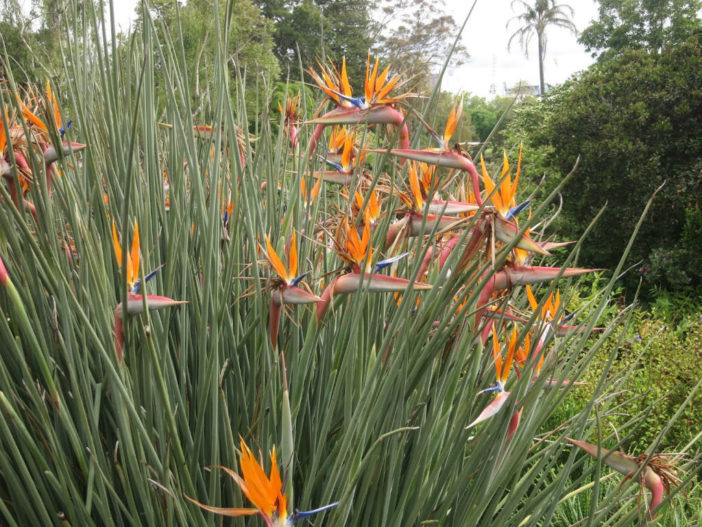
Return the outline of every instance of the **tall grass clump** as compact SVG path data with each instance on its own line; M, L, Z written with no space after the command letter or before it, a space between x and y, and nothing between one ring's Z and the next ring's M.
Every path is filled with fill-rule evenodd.
M592 398L583 411L552 429L544 426L605 343L624 339L629 311L597 327L622 266L605 273L604 287L573 314L564 313L580 274L596 271L574 266L585 237L565 251L543 224L548 202L517 205L520 154L476 165L449 137L461 115L456 104L442 135L430 131L432 102L401 96L403 80L369 62L364 99L352 99L342 65L319 64L314 74L325 91L309 88L279 114L266 90L259 94L261 114L247 115L248 79L236 75L224 51L228 25L237 23L233 1L217 25L218 59L195 121L181 36L155 26L145 11L142 33L118 43L108 21L73 6L62 53L64 69L42 86L26 86L9 68L0 99L3 133L0 196L0 410L0 516L7 525L214 525L222 522L208 507L231 516L260 514L251 524L284 525L301 518L319 525L546 525L553 522L562 500L595 487L585 514L593 525L623 525L649 520L691 481L696 455L688 445L688 458L662 457L655 451L670 422L643 452L605 454L626 439L633 427L611 430L606 419L627 401L608 399L609 360L593 379ZM619 486L598 484L615 460L626 466L629 498L621 502ZM565 440L596 442L594 461ZM308 99L332 101L328 113L315 115ZM651 473L666 484L667 497L657 501ZM313 516L294 512L337 504ZM424 149L433 134L440 146Z

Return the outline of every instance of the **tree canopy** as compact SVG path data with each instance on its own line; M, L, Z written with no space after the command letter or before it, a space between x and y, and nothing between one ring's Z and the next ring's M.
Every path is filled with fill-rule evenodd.
M326 57L340 62L343 56L347 58L351 78L362 79L366 56L373 43L372 38L373 24L370 11L370 4L361 0L304 0L300 2L281 0L255 0L263 15L274 22L274 50L285 76L289 73L291 80L300 80L302 76L300 65L305 68Z
M420 91L429 88L432 82L431 75L437 71L451 54L450 66L456 66L465 62L469 56L467 50L460 42L452 49L459 27L454 17L443 10L443 2L424 0L413 1L403 0L384 0L379 3L377 14L381 19L377 27L378 34L375 39L377 52L392 64L401 64L405 75L413 77L416 90Z
M642 49L653 52L657 52L667 45L683 42L702 26L698 13L702 7L700 0L599 0L598 19L582 32L579 40L593 56L603 59L616 55L627 49Z

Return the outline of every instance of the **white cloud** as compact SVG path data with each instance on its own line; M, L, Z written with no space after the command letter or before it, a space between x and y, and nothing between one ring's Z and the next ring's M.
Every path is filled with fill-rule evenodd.
M503 91L503 85L509 87L524 79L530 85L538 85L538 67L536 59L536 39L532 39L529 58L525 57L517 41L513 42L512 51L507 51L507 43L510 36L519 25L515 21L507 29L507 22L516 15L511 8L511 0L497 0L489 1L479 0L466 26L462 40L472 58L467 63L448 72L444 79L443 88L452 91L461 91L488 97L493 83L499 96ZM547 53L544 68L546 83L559 84L576 72L587 68L594 61L570 32L560 28L548 28L547 33ZM569 3L575 11L574 22L580 32L596 17L597 9L594 0L574 0ZM446 0L447 11L453 15L460 26L472 5L472 0Z

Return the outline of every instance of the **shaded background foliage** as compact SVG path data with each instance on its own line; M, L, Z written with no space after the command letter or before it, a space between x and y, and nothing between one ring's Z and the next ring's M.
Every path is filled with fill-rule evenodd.
M646 261L639 271L653 285L676 288L687 287L699 290L701 283L695 255L699 247L699 200L702 193L702 137L699 133L699 117L702 113L702 34L698 32L687 41L655 53L644 50L630 50L592 67L545 98L521 106L510 126L510 137L523 140L533 178L547 175L544 191L552 189L578 156L582 158L577 174L562 192L567 205L559 219L560 226L571 236L603 206L608 205L582 252L582 257L596 266L608 268L617 260L639 216L642 203L665 182L635 244L631 262ZM632 273L626 283L630 290L637 284L638 274ZM662 257L670 259L664 266L655 262Z

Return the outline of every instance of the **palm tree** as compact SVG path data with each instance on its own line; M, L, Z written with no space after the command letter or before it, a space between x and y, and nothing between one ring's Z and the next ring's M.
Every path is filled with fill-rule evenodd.
M540 95L543 95L545 87L543 65L546 52L546 27L551 26L557 26L570 30L573 34L577 34L577 28L571 19L574 14L573 8L566 4L556 4L556 0L535 0L533 6L525 0L513 0L511 4L513 10L520 5L524 12L508 20L507 28L514 20L522 24L511 36L508 42L508 51L515 37L519 39L520 45L528 58L528 47L533 36L537 35L539 72Z

